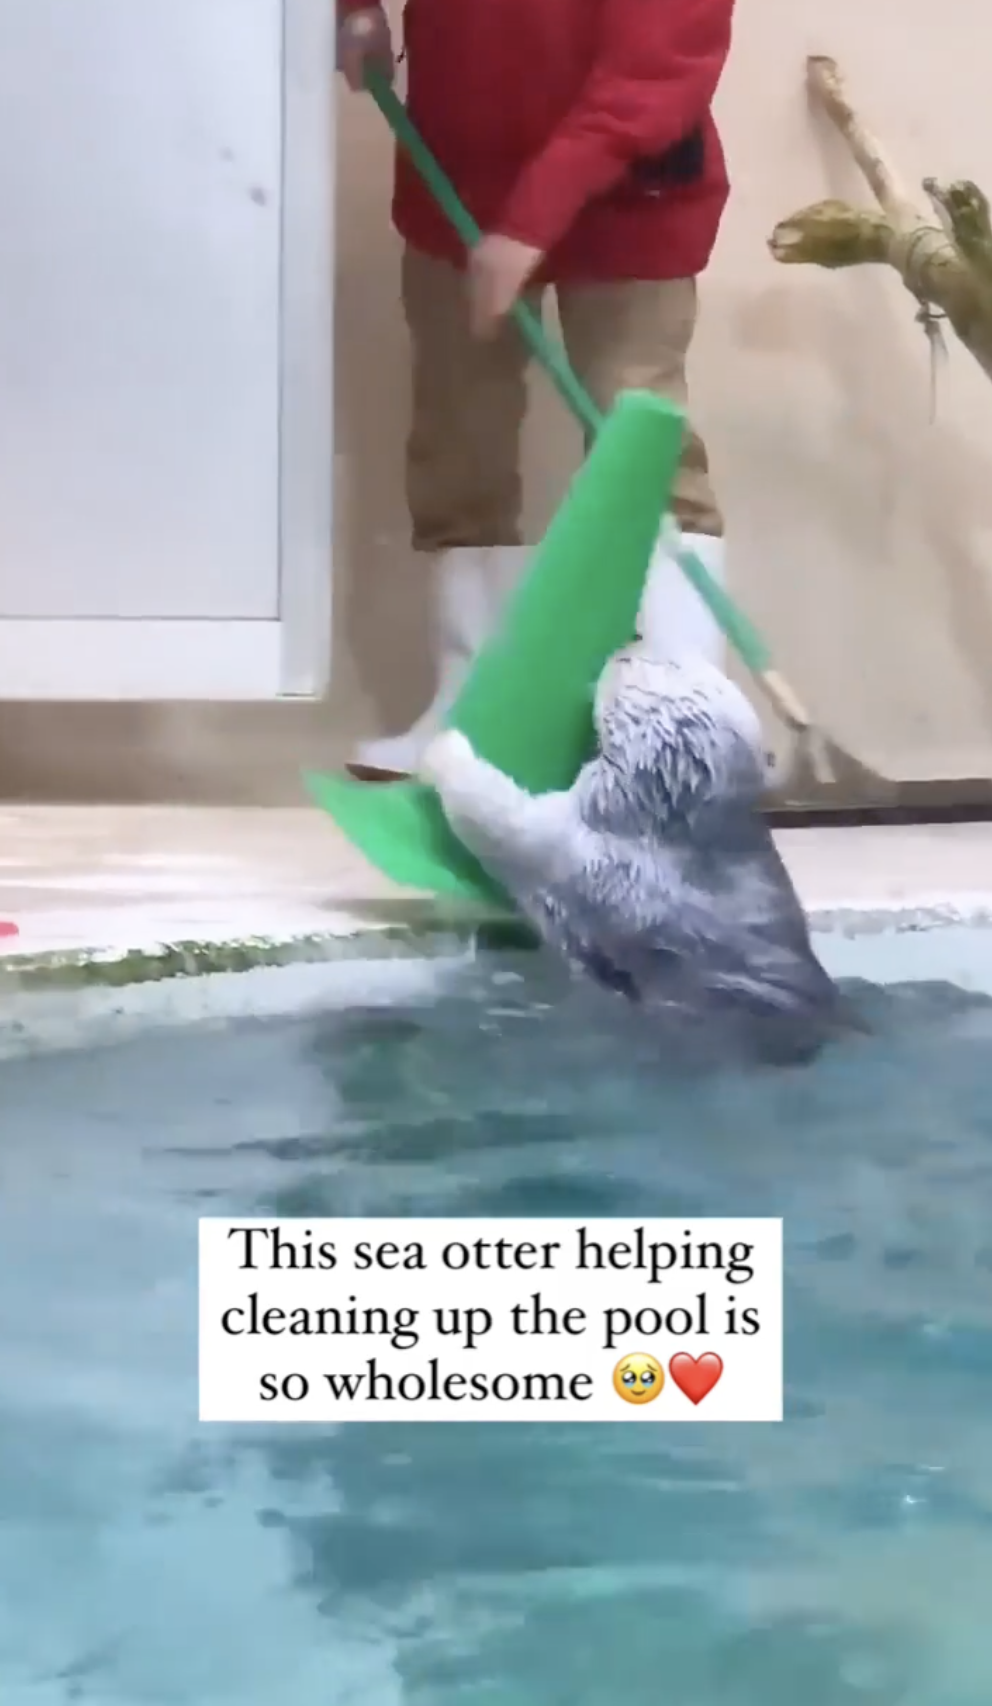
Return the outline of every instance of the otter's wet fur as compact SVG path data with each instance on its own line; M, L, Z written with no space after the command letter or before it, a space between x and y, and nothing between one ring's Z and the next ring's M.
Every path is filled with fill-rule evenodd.
M637 644L610 659L597 688L594 714L599 750L568 791L533 797L477 756L463 735L446 730L429 747L421 774L437 789L454 832L513 897L550 945L587 976L673 1027L714 1026L729 1050L780 1063L810 1059L833 1034L861 1026L813 951L805 914L759 807L766 784L766 761L758 718L745 696L720 670L702 660L666 661Z

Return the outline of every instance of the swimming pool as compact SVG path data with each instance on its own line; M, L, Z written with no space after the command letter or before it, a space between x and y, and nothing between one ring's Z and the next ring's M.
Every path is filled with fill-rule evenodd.
M5 1706L577 1706L666 1698L679 1706L987 1706L992 1694L992 1097L992 998L947 980L963 962L992 969L992 936L939 931L921 961L938 979L864 993L879 1030L798 1073L673 1072L610 1006L583 991L570 996L537 956L484 958L438 973L440 990L379 1005L157 1034L106 1048L0 1062L0 1698ZM777 1427L356 1424L341 1428L205 1429L196 1422L195 1224L199 1215L784 1215L786 1250L786 1422ZM918 945L883 937L837 945L837 969L901 976Z

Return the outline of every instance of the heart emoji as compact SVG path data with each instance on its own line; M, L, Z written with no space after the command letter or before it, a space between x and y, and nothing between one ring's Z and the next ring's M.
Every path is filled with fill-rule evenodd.
M722 1375L724 1366L721 1357L715 1353L710 1352L696 1358L686 1353L679 1353L671 1358L669 1365L669 1374L674 1383L694 1405L698 1405L717 1385Z

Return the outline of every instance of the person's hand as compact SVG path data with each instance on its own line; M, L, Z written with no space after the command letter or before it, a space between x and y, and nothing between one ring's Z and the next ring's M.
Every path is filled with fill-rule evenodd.
M470 312L473 333L480 337L492 337L543 258L540 250L508 237L494 234L483 238L471 253L469 267Z
M378 69L392 81L395 65L389 24L382 6L371 5L347 14L338 30L337 51L338 66L351 90L360 91L365 87L365 73L368 65Z

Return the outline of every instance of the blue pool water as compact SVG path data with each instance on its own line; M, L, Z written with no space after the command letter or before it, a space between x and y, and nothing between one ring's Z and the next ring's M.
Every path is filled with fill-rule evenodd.
M467 966L438 1002L163 1035L115 1048L0 1064L0 1701L6 1706L578 1706L661 1700L694 1706L989 1706L992 1668L992 1002L937 984L866 993L879 1031L796 1073L673 1072L612 1006L564 993L536 957ZM195 1236L198 1214L784 1215L786 1239L786 1423L761 1427L351 1425L343 1428L200 1428L196 1419Z

